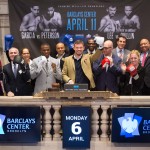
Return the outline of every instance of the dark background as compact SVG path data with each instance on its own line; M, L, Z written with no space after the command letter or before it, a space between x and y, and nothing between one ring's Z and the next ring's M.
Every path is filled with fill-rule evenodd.
M150 28L149 13L149 9L150 1L148 0L126 0L122 1L118 0L85 0L74 1L66 0L29 0L23 1L25 0L8 0L9 4L10 29L11 33L14 37L15 40L13 46L16 46L20 50L25 47L29 48L31 52L32 58L34 58L40 55L40 47L41 43L46 42L47 42L51 45L52 51L52 56L56 54L55 50L55 46L58 41L66 34L69 34L75 36L79 34L82 35L84 41L86 41L86 35L89 34L92 36L96 34L98 34L105 37L105 39L108 39L106 33L101 32L101 33L97 31L99 27L100 22L101 18L107 14L106 10L109 5L112 5L117 6L117 11L115 17L116 20L119 20L123 15L124 17L124 6L127 5L132 5L134 9L133 10L135 14L139 16L140 20L141 29L140 30L135 32L134 35L134 39L128 39L127 44L127 48L130 50L134 49L138 49L139 51L139 42L141 38L150 38L150 33L149 26ZM53 6L55 9L55 11L60 13L62 18L63 26L58 32L60 33L60 38L56 39L22 39L21 36L21 32L19 31L20 25L24 16L29 13L30 13L30 6L33 6L31 5L36 5L40 6L40 15L42 15L46 13L49 6ZM96 30L90 30L89 26L90 26L92 17L86 18L87 20L87 26L88 30L80 30L80 31L75 28L73 30L67 31L67 23L68 19L67 14L68 11L82 12L89 11L95 11L96 13ZM115 44L116 37L120 33L114 33L113 39L111 39ZM78 17L81 19L86 19L83 17Z

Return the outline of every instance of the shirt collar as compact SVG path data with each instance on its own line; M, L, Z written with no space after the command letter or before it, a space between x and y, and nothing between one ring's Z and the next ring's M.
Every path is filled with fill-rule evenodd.
M12 60L11 63L11 64L14 69L14 64ZM16 68L18 68L18 64L16 62L15 65L16 63Z
M62 58L65 54L64 52L60 57L58 54L56 55L57 59L62 59Z
M117 46L116 51L117 49L117 53L120 53L120 50L122 50L122 53L124 53L124 48L122 49L119 49Z
M88 54L91 54L91 52L88 48L87 50ZM95 50L93 50L92 53L93 55L95 52Z
M78 58L74 55L73 54L73 58L77 60L80 60L81 59L83 55L82 55Z
M112 59L112 53L111 56L105 56L104 54L104 57L111 57Z

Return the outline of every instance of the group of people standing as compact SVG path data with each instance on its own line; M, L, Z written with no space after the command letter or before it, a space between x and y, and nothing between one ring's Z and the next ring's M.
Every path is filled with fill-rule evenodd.
M41 56L31 60L30 55L30 50L26 48L22 49L21 54L23 60L19 63L15 62L15 57L19 55L19 50L14 47L10 48L9 53L9 57L11 62L1 67L3 75L2 90L8 96L19 96L32 95L51 88L53 84L57 82L63 84L87 83L90 90L105 91L111 91L120 95L149 95L150 91L150 56L149 52L150 46L148 39L141 39L140 44L141 51L135 50L129 50L125 49L127 38L121 35L116 39L117 46L115 49L111 40L104 41L103 37L88 38L86 47L83 41L79 40L75 41L73 46L74 52L73 56L69 54L64 43L57 43L56 48L57 54L55 58L51 56L51 46L47 43L43 43L41 46Z

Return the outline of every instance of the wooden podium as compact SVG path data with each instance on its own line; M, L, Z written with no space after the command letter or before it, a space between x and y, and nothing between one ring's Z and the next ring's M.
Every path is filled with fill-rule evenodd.
M46 99L52 99L50 98L60 99L64 99L62 98L69 99L77 98L80 99L100 99L98 98L104 99L108 99L112 97L115 98L113 97L118 98L116 97L120 98L119 97L116 93L112 93L111 91L42 91L42 92L35 94L34 97L42 97Z

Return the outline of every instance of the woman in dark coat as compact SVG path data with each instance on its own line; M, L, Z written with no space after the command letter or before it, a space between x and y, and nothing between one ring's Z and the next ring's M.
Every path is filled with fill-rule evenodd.
M124 84L121 95L142 95L142 91L144 78L144 68L141 66L140 61L140 52L139 54L138 50L132 50L129 54L129 63L128 65L122 64L121 67L124 73L123 74L123 78L121 79L125 80L123 82Z

